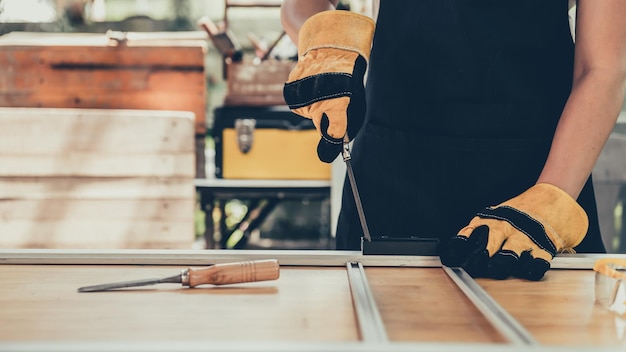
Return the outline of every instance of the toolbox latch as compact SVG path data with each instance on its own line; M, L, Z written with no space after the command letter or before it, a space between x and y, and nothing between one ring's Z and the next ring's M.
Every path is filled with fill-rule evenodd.
M235 128L237 136L237 143L240 151L245 154L249 152L252 147L254 130L256 125L256 119L235 119Z

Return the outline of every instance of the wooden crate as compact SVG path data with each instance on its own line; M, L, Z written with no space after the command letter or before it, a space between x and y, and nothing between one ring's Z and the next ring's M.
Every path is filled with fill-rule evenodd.
M195 132L200 135L205 135L206 85L204 65L207 46L206 35L202 32L156 33L129 33L116 36L103 34L79 33L41 33L13 32L0 37L0 107L93 108L192 111L195 115Z
M244 60L243 62L227 63L227 94L225 98L225 105L238 106L257 106L286 105L283 95L283 87L288 78L289 74L297 63L293 61L266 60L256 63L250 60Z
M194 181L194 115L189 112L128 110L20 108L0 108L0 212L0 247L9 248L191 248L195 239L194 222L195 192Z

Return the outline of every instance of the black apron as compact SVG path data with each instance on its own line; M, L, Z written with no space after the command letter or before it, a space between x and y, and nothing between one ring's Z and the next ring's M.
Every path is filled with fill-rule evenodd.
M437 237L443 240L455 235L483 207L498 204L523 192L535 183L545 163L556 126L571 89L574 47L569 28L567 0L387 0L381 0L367 78L367 111L365 124L355 139L352 151L352 162L371 236L410 237ZM337 249L359 250L362 231L347 178L344 183L342 206L337 229ZM589 216L590 224L587 236L577 248L577 252L605 252L599 229L594 193L590 176L578 200Z

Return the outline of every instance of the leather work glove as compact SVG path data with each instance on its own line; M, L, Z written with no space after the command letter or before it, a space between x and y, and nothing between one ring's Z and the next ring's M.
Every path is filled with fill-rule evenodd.
M552 258L559 252L573 252L573 248L580 243L586 234L588 227L588 218L583 208L572 198L558 187L540 182L519 195L495 207L488 207L477 213L470 223L441 248L440 257L443 264L450 267L463 267L471 276L504 279L510 276L531 280L540 280L549 269Z
M304 23L299 32L298 55L298 63L291 72L284 87L283 94L286 102L293 112L304 117L312 120L321 137L317 149L318 156L321 161L331 163L341 151L345 134L352 140L362 125L365 112L364 74L366 70L375 24L371 18L347 11L336 10L322 12L312 16Z

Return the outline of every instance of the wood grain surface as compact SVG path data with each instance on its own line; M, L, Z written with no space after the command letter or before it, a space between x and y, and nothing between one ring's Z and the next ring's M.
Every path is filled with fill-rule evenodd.
M188 249L192 247L195 237L194 226L195 188L193 183L195 171L194 116L191 112L174 111L94 109L0 108L0 180L0 248L139 248Z
M206 132L206 81L204 65L207 43L205 38L183 33L176 38L167 33L127 33L127 42L120 44L103 34L79 33L42 33L12 32L0 38L0 106L68 108L125 109L192 111L195 115L195 133L202 135Z
M626 321L620 320L612 313L595 303L594 291L595 283L595 273L591 270L550 270L541 281L535 282L516 279L511 279L502 281L482 279L477 280L484 289L506 310L532 334L539 343L550 345L592 346L613 346L617 345L626 347Z
M358 341L358 334L345 270L332 268L296 268L282 269L279 280L223 286L206 285L193 288L184 288L178 284L163 284L117 291L86 293L76 293L79 287L95 284L170 276L178 274L183 267L159 266L126 266L0 265L0 283L0 341L161 341L184 340L261 341Z
M506 342L447 276L444 271L439 268L366 268L366 274L377 303L390 340L394 341L501 343Z
M76 293L78 287L139 279L157 278L176 275L183 266L86 265L8 265L0 265L0 336L0 341L178 341L186 340L326 342L359 342L359 331L353 308L346 271L344 267L282 267L279 280L222 286L202 285L195 288L185 288L178 284L164 284L108 292ZM507 343L440 268L367 267L366 272L370 286L391 342L470 344L474 343L501 344ZM594 303L594 273L590 270L552 270L539 283L513 279L501 281L481 279L476 281L543 345L579 346L626 346L626 342L613 314Z

